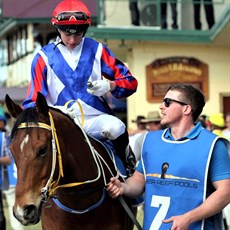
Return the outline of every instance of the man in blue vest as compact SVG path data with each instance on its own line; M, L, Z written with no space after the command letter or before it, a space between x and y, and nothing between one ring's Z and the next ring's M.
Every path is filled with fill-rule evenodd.
M170 86L160 106L162 116L161 125L168 127L164 130L148 132L145 137L142 148L142 153L141 160L133 176L128 179L123 183L112 177L107 189L111 197L115 198L121 195L132 197L137 197L145 192L144 226L144 230L169 230L223 230L223 224L222 211L230 202L230 159L228 151L229 142L205 129L201 125L197 120L202 111L205 104L205 98L200 90L189 84L178 83Z
M2 189L5 189L3 185L5 184L4 175L5 175L4 170L5 169L7 173L7 169L3 167L11 163L11 159L9 155L9 150L7 144L6 131L5 127L7 122L7 120L4 114L0 114L0 230L6 230L6 222L5 218L4 211L2 196Z

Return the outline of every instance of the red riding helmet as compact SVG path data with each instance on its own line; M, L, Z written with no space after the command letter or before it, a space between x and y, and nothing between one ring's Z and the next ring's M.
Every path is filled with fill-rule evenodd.
M89 25L91 24L91 20L90 13L86 5L79 0L63 0L62 2L57 5L53 12L53 17L51 20L52 24L55 25Z

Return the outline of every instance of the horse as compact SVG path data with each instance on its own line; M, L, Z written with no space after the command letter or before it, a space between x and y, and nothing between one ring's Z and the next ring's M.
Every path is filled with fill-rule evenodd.
M106 187L110 180L111 176L117 176L122 179L114 161L103 144L97 140L85 134L80 125L76 125L71 118L61 111L52 107L48 106L45 97L40 93L38 93L35 107L24 110L7 95L5 97L5 102L8 110L12 117L16 118L11 134L11 140L10 147L17 169L17 181L15 195L15 201L13 209L14 216L25 226L34 225L41 221L42 230L64 230L77 229L91 230L95 229L100 230L131 230L134 226L133 222L121 204L118 199L113 199L107 194ZM128 199L124 198L131 211L136 215L137 209L132 207L132 202Z

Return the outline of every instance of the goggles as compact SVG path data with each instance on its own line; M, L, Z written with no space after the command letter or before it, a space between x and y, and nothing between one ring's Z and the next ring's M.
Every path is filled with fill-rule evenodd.
M187 105L189 104L180 101L169 98L165 98L164 97L163 102L165 106L165 107L169 107L173 101L174 102L175 102L182 105Z
M63 12L59 14L57 15L59 16L55 17L56 20L61 21L70 21L71 19L75 19L76 21L80 20L78 21L86 21L91 18L88 16L83 12Z

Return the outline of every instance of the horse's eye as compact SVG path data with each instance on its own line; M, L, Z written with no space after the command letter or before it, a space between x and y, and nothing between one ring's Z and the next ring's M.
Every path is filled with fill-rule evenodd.
M42 156L46 154L47 152L47 147L45 146L41 146L43 147L40 147L37 153L38 156Z

